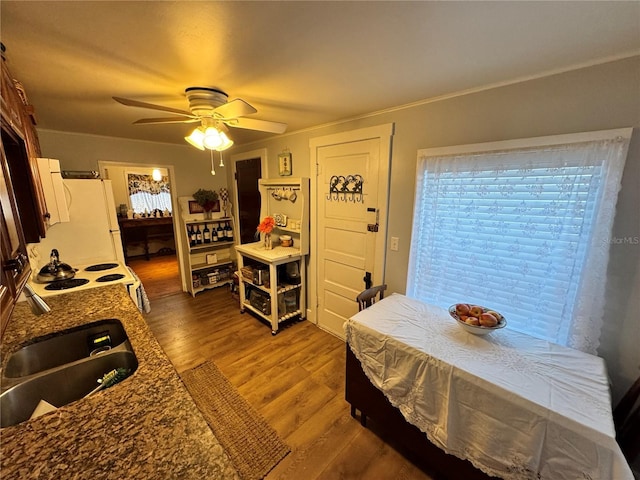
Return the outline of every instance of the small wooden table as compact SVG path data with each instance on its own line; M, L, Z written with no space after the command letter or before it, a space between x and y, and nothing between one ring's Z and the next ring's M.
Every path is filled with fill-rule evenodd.
M148 261L150 257L149 246L149 240L163 240L174 239L173 217L160 217L158 218L139 218L135 219L119 218L119 222L124 253L125 261L128 257L127 252L127 247L135 243L143 243L145 252L145 257Z

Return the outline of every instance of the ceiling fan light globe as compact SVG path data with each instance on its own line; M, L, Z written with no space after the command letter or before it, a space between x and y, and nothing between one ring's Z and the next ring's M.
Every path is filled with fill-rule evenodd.
M233 140L229 139L225 132L220 132L220 136L222 141L221 145L217 148L218 151L222 151L226 150L231 147L234 143Z
M204 131L203 133L199 126L198 128L194 129L192 133L188 136L184 137L187 142L193 146L201 150L205 150L204 143L204 136L205 138Z
M219 132L216 128L212 127L208 127L204 132L204 136L202 142L205 148L212 150L215 150L223 144L223 140Z

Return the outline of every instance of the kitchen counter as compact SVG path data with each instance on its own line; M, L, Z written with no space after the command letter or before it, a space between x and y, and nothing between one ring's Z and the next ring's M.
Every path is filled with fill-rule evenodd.
M0 431L0 468L2 478L109 479L238 479L237 474L224 450L200 413L176 372L122 285L110 285L46 298L52 312L39 316L33 315L25 301L17 304L2 341L2 368L9 355L25 341L38 336L101 319L116 318L122 322L140 365L133 374L122 382L91 397L77 401L37 418Z

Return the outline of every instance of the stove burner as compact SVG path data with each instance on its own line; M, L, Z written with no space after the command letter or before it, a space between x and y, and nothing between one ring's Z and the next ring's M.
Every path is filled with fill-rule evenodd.
M106 275L102 276L95 280L97 282L108 282L117 280L121 279L125 277L125 275L121 274L108 274L110 275Z
M63 290L75 288L90 282L88 279L72 278L72 279L56 281L50 283L43 288L46 290Z
M85 271L89 271L91 272L107 270L112 269L118 267L118 263L101 263L103 264L98 264L89 266L84 269Z

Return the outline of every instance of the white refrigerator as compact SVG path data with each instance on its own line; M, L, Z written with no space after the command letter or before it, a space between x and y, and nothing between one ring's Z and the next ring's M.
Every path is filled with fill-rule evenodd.
M52 249L57 249L60 256L60 261L75 266L109 262L118 262L124 266L125 262L114 198L110 180L92 179L63 179L64 192L69 210L69 222L58 223L52 226L47 230L46 237L38 244L39 264L43 265L49 262L49 255Z

